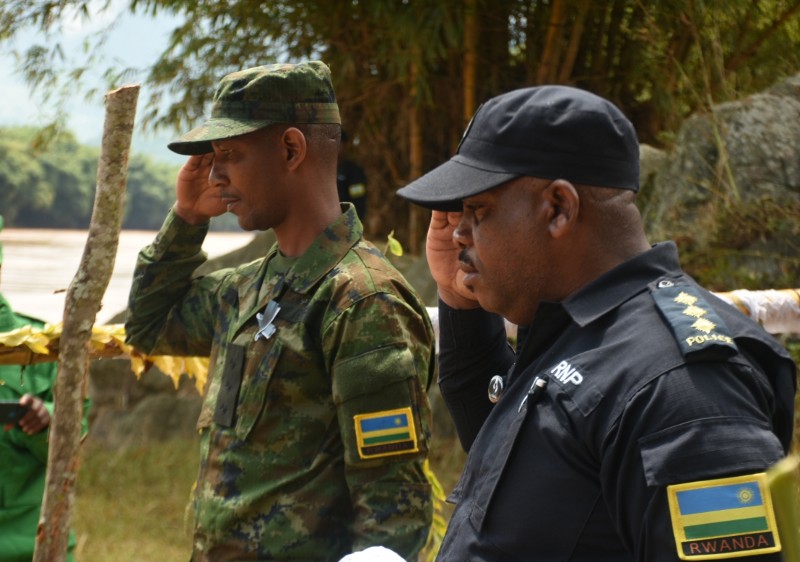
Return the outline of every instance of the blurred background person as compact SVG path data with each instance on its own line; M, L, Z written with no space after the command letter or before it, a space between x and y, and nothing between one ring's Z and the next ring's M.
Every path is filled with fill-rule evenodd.
M340 202L353 202L360 221L364 224L367 210L367 181L366 176L362 168L354 161L348 157L349 138L346 131L342 130L341 135L341 145L337 170L337 185Z

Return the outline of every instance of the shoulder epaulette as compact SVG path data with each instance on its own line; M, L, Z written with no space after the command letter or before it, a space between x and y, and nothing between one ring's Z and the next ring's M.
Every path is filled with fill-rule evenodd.
M738 353L738 349L724 322L694 286L680 283L670 279L662 279L651 286L651 294L677 341L684 357L689 358L712 356L728 357Z

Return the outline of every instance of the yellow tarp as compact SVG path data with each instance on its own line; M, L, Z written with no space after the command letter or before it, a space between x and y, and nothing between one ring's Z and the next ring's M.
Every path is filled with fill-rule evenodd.
M202 357L147 356L137 352L130 346L125 343L125 333L123 324L94 325L90 341L90 358L130 357L132 372L139 377L148 368L153 365L171 378L177 388L181 374L186 374L194 380L198 392L202 393L206 382L208 370L208 358ZM57 360L59 342L62 330L61 324L47 324L41 329L33 328L29 326L0 334L0 364L18 364L22 365Z

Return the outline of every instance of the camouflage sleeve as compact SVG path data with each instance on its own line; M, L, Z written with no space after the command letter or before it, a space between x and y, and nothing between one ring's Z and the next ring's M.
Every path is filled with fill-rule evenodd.
M125 325L127 342L145 353L194 356L208 356L212 340L214 312L217 306L217 291L220 280L217 274L193 279L193 272L206 261L206 255L201 248L208 229L208 225L194 226L190 225L170 211L154 242L139 253L128 302L128 314Z
M392 549L407 559L414 559L425 542L432 519L432 502L431 489L423 470L429 447L431 416L426 390L432 376L433 360L433 333L424 307L414 308L395 295L376 294L359 301L347 309L325 330L323 344L332 359L333 395L344 448L345 473L356 518L354 525L354 551L377 545Z

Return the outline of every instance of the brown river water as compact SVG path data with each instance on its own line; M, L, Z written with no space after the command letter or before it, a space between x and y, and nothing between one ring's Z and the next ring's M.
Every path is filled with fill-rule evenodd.
M24 229L7 228L0 232L0 241L3 247L3 262L0 274L0 290L16 311L39 318L47 322L56 323L62 320L66 291L80 264L88 234L86 230ZM96 320L97 324L108 323L110 319L125 309L137 254L142 247L150 243L155 237L155 231L133 231L123 230L120 234L115 266L99 312ZM210 232L202 246L210 257L216 257L246 245L254 237L253 233L241 232Z

